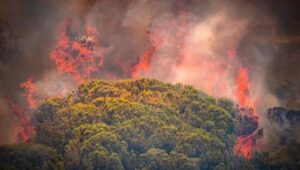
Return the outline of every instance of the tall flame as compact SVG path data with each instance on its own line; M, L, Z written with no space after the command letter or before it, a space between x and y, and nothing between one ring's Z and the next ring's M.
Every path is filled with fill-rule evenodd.
M253 113L255 117L256 115L256 111L255 113L256 108L256 104L255 100L252 99L250 94L250 90L249 73L248 68L244 67L239 67L237 71L236 84L236 96L240 107L248 107L253 109L254 111Z
M240 107L249 109L248 110L247 114L250 114L246 116L250 116L256 121L258 121L258 119L256 111L256 101L251 98L250 91L249 73L247 68L245 67L239 67L237 71L236 84L236 97L240 106ZM244 158L249 159L251 158L251 153L253 150L255 143L255 136L257 132L257 130L248 134L240 136L237 137L235 146L234 147L234 151L239 154L241 154Z

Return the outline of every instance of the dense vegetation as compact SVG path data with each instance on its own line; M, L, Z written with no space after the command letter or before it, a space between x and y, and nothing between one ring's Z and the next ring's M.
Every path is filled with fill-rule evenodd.
M82 84L77 90L67 97L63 98L52 98L45 101L40 107L36 115L36 142L50 146L58 150L65 158L66 167L72 169L114 169L132 169L136 168L163 169L197 169L201 167L220 167L228 165L226 155L230 154L235 139L234 132L236 123L230 113L233 104L225 99L216 100L188 86L166 84L153 80L142 79L137 81L122 81L118 82L92 81Z
M0 157L2 163L0 169L17 169L145 169L180 169L184 170L203 169L267 169L272 168L267 162L268 155L263 153L257 155L251 160L246 160L233 154L232 150L236 135L240 129L237 119L234 115L234 105L229 99L216 99L196 90L190 86L184 86L180 84L173 85L159 82L155 80L142 79L137 81L129 80L112 82L102 81L90 81L83 84L75 91L65 97L56 97L45 100L35 114L36 135L32 142L39 144L25 144L14 146L3 146Z
M49 147L41 145L35 144L18 144L20 145L8 146L0 146L0 169L5 170L33 169L37 170L40 169L64 169L63 158L59 156L55 150Z

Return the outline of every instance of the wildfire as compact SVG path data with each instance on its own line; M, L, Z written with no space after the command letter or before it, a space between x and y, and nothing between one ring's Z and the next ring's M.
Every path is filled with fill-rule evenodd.
M160 36L159 37L160 29L157 29L147 32L148 34L148 39L150 46L150 47L141 54L138 58L138 62L132 66L131 70L130 68L131 74L131 78L134 79L135 79L146 76L150 71L152 58L154 54L160 47L162 43L162 40Z
M24 114L24 112L21 108L16 105L13 104L11 107L12 110L16 116L18 120L18 124L19 125L15 126L15 134L16 132L15 140L22 140L20 141L26 142L29 140L31 136L34 136L35 132L35 131L31 123L31 117L28 115Z
M25 89L26 92L25 92L24 96L26 96L27 102L30 109L35 109L36 107L37 102L36 101L34 98L34 97L33 93L34 94L36 90L34 84L33 86L32 80L30 77L29 79L22 83L20 85L21 88Z
M237 137L235 147L234 145L234 149L235 153L240 154L245 158L248 159L252 158L251 157L251 153L252 149L255 144L255 139L253 138L254 134L255 133L250 133L252 134Z
M145 73L149 70L150 66L151 58L154 52L155 52L155 48L153 47L151 47L151 48L145 51L139 58L139 59L138 63L133 66L132 70L131 75L133 79L136 79L141 75Z
M59 40L55 43L55 48L50 54L50 59L55 63L57 68L60 73L71 75L72 79L78 84L79 84L86 80L90 78L92 73L96 71L102 66L103 62L103 55L99 47L98 36L95 29L91 26L86 26L83 35L79 34L71 28L75 23L70 20L66 20L63 25L59 34L60 34Z
M19 106L13 102L10 98L6 98L6 100L9 106L11 111L15 117L16 118L14 123L15 123L14 129L13 130L13 134L12 136L15 143L22 142L28 142L30 138L31 137L35 135L35 130L31 123L31 116L27 114L25 114L24 110Z
M154 28L150 31L148 33L150 45L151 46L138 57L138 62L132 67L131 72L131 79L135 79L146 76L150 71L151 65L151 61L155 52L160 50L168 46L170 40L166 39L163 35L165 30L161 29L158 25L158 27ZM175 5L177 5L178 13L177 17L172 18L168 23L170 27L175 28L173 37L176 42L178 42L173 48L177 50L176 54L174 54L174 59L176 60L175 65L180 66L185 54L184 55L185 43L185 39L187 32L188 22L186 10L184 8L185 4L185 0L181 0ZM171 76L171 69L167 71L169 71L169 75L167 76Z
M240 107L249 107L253 108L254 106L253 102L250 99L250 95L249 86L250 86L248 74L248 69L245 67L240 67L237 72L238 74L236 80L236 96L239 103Z
M103 62L103 57L102 53L99 48L98 36L95 29L89 25L85 27L84 32L82 35L72 29L74 23L70 20L66 20L63 24L61 29L59 33L60 36L58 40L55 45L55 49L50 53L50 59L54 62L59 73L63 74L70 75L73 81L77 84L81 83L86 80L91 78L91 74L96 71L102 66ZM34 129L31 124L31 117L27 114L25 114L24 109L19 105L15 103L8 99L12 113L15 115L16 119L15 133L14 138L16 142L20 141L27 142L35 133ZM23 107L27 110L27 108L31 109L35 109L37 105L37 99L42 99L46 97L41 94L36 88L33 82L31 77L24 82L19 85L20 88L25 89L23 94L26 98L27 106Z
M255 96L253 93L253 85L250 80L250 70L246 67L240 64L239 58L235 49L237 42L233 41L227 46L228 50L225 52L228 59L221 58L222 54L219 56L209 56L213 53L205 53L211 49L207 48L210 44L213 48L215 43L212 43L213 35L205 26L199 28L199 34L205 32L207 37L203 36L192 45L190 41L188 46L187 43L186 45L188 24L186 14L184 10L179 10L178 22L172 22L170 24L177 28L174 35L176 38L175 48L172 52L175 62L173 67L168 67L174 69L176 74L175 80L182 83L191 84L211 95L222 95L226 94L236 99L236 101L240 109L246 111L238 112L238 116L247 116L251 121L250 125L252 130L247 129L249 125L245 125L249 122L241 122L246 124L241 126L244 128L245 132L236 138L236 143L233 149L236 154L240 154L247 159L251 159L251 153L255 147L258 124L258 119L256 111L256 101ZM151 62L154 58L154 53L160 54L160 50L165 48L164 47L166 41L169 46L170 37L164 35L164 30L159 30L159 29L152 32L156 34L150 34L150 40L157 40L155 41L150 41L152 46L140 56L137 64L133 66L131 77L134 79L144 76L151 75L152 68ZM220 78L230 78L234 82L234 86L230 81L220 81ZM165 74L172 77L172 72ZM155 59L159 59L160 56L155 56ZM182 3L178 5L182 7ZM199 47L199 50L194 49Z
M245 67L239 67L237 71L236 84L236 92L235 94L239 104L241 108L247 108L247 110L248 116L252 117L253 120L258 121L258 117L257 117L255 101L251 98L250 93L250 89L249 76L248 69ZM257 130L254 131L248 134L240 136L237 137L235 146L234 147L234 151L239 154L240 154L245 158L250 159L251 157L251 153L255 144L256 139L255 137L257 133Z

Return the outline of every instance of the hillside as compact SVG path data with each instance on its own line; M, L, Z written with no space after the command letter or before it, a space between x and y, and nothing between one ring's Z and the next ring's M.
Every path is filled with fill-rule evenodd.
M121 81L117 82L91 81L83 84L75 91L66 98L52 98L45 101L40 107L36 116L37 135L36 142L48 145L56 149L65 156L67 168L79 167L86 169L97 167L101 169L132 169L136 168L165 169L197 169L201 161L210 162L206 167L226 166L225 155L229 154L234 143L234 129L236 123L230 114L233 104L227 100L216 100L188 86L166 84L153 80L142 79L137 81Z
M38 144L23 144L14 146L3 146L16 149L10 152L16 152L19 158L31 148L47 147L39 149L41 153L35 149L34 154L43 155L50 146L54 150L51 154L57 161L51 163L46 159L40 159L38 166L43 165L54 164L52 169L185 169L263 169L270 166L265 162L267 157L258 154L251 161L234 154L233 149L237 133L241 133L241 122L244 124L250 120L234 116L235 110L233 103L227 99L216 99L196 90L192 87L179 84L174 85L147 79L127 80L111 82L96 80L87 82L81 85L77 89L67 96L50 98L44 101L35 113L33 122L36 128L36 135L32 142ZM3 153L0 162L3 166L9 164L13 167L14 157L8 153ZM34 164L26 163L25 169L37 169ZM250 128L246 125L246 132ZM64 167L60 164L64 160ZM30 162L30 158L24 161ZM21 161L16 164L23 164Z

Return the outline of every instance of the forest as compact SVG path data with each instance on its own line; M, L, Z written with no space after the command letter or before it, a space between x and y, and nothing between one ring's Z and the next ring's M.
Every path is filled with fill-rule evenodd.
M46 99L35 112L33 120L36 132L35 137L31 139L29 143L22 143L14 145L4 145L0 147L0 169L114 169L139 169L143 170L174 169L188 170L199 169L282 169L296 167L286 160L279 159L277 154L265 152L254 153L251 159L246 159L237 153L232 152L236 137L241 128L241 123L246 124L248 119L242 119L234 114L237 106L228 99L211 97L202 92L195 89L191 86L165 83L150 79L135 80L109 81L95 80L89 81L79 86L77 90L64 97L55 97Z

